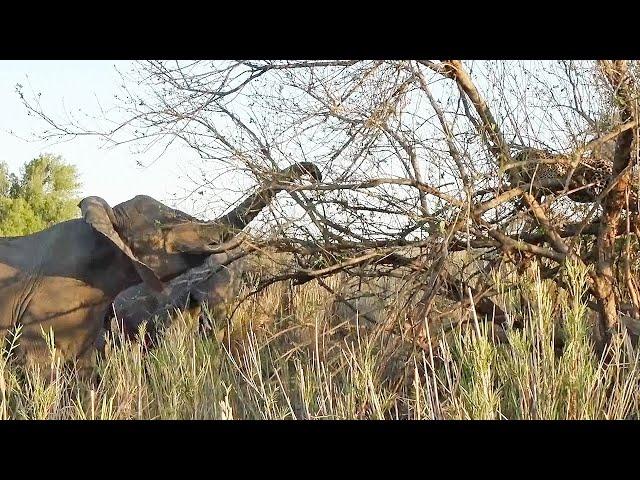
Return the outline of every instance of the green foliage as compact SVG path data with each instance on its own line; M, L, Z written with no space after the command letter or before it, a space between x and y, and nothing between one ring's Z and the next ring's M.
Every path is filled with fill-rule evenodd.
M77 205L78 201L77 192L80 185L76 167L65 163L60 156L45 154L28 162L22 169L20 177L10 174L6 164L0 162L0 236L12 236L25 235L39 231L61 221L77 217L78 213Z
M0 165L0 196L4 197L8 196L11 188L12 183L12 179L6 164L2 162Z
M22 198L18 198L14 199L3 196L0 200L0 236L16 236L29 234L46 228L44 221L37 215L32 207Z

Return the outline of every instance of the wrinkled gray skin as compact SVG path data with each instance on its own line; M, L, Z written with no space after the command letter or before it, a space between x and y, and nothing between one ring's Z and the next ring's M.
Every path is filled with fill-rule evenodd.
M113 308L107 315L105 327L108 331L114 315L125 338L133 339L138 335L142 322L146 323L145 332L145 343L154 344L157 336L168 323L176 310L186 311L199 318L201 326L208 326L201 307L206 304L210 314L216 318L221 318L227 305L239 292L241 276L245 268L244 252L239 247L225 252L211 255L203 265L189 270L169 282L166 286L168 292L166 296L159 295L142 283L129 288L117 296L113 304Z
M245 263L242 258L229 262L241 251L237 248L232 248L227 251L211 255L204 266L191 269L175 279L167 285L169 292L165 297L158 296L145 284L136 285L120 293L114 302L113 309L108 312L105 323L107 330L114 314L127 337L132 338L137 334L141 323L147 320L147 328L152 340L155 334L154 316L162 325L175 310L197 309L205 303L214 313L235 296L239 289L239 282ZM222 237L222 241L232 243L235 235L248 225L275 197L282 188L279 184L275 186L264 186L245 200L232 211L217 220L221 226L232 227L230 233ZM322 176L315 165L304 162L280 171L282 180L289 180L307 174L319 182ZM224 246L217 246L221 250L225 250ZM218 270L211 275L211 270Z
M29 236L0 238L0 339L18 325L22 325L17 352L18 356L40 357L49 353L42 332L53 330L56 347L65 359L80 358L92 350L103 323L105 312L119 292L142 281L155 291L163 291L163 283L204 262L228 231L217 222L203 222L180 211L172 209L148 196L137 196L112 208L100 197L87 197L79 203L83 218L63 222Z

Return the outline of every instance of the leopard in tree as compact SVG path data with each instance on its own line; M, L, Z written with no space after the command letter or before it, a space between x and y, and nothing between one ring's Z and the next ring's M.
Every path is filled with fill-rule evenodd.
M519 166L505 170L512 185L532 183L536 188L535 196L539 197L549 193L562 193L570 173L571 177L567 190L567 196L573 201L579 203L592 203L596 201L607 186L613 174L613 158L615 146L615 139L601 145L582 157L573 170L571 155L555 154L541 149L527 148L520 151L513 158L515 163L524 162ZM636 185L640 175L635 170L633 181ZM633 191L629 202L636 203L636 196Z

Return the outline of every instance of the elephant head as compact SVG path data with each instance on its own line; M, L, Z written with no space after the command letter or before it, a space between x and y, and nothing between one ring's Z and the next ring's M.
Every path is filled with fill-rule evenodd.
M202 255L207 256L206 262L209 266L218 264L223 252L231 250L236 246L236 235L263 210L285 186L285 182L307 174L319 182L322 178L321 173L313 163L301 162L279 171L272 180L250 195L232 210L213 221L195 224L195 234L193 223L185 223L184 228L177 224L165 234L167 248L176 255L187 254L198 258ZM114 310L128 334L135 334L141 322L156 316L166 319L168 314L175 308L183 308L189 298L192 303L199 304L206 300L211 308L228 299L219 293L227 290L232 279L236 279L239 273L229 276L229 268L213 275L202 274L207 268L206 264L201 267L190 269L167 284L168 300L158 298L143 284L133 286L119 294L114 303ZM139 230L133 237L132 244L137 256L156 271L160 271L153 259L144 253L141 242L141 237ZM113 312L109 311L106 319L107 327ZM148 213L142 218L150 218L154 216ZM206 260L199 260L197 264L204 264ZM202 280L193 281L201 276ZM214 252L221 252L213 256Z
M140 278L153 289L160 291L163 283L205 260L209 246L218 237L206 237L207 230L203 228L205 223L183 212L171 208L148 196L140 195L112 208L100 197L86 197L79 204L84 220L126 255L133 265Z
M278 192L284 188L284 183L300 176L308 175L317 180L321 180L321 174L314 164L307 162L301 162L279 171L275 176L274 180L251 195L230 212L215 220L207 222L199 220L183 212L170 208L150 197L141 195L118 205L111 212L106 203L85 199L80 205L87 204L85 210L103 208L102 222L109 218L113 227L112 239L114 232L131 251L130 257L135 258L134 265L143 280L151 286L158 284L152 277L152 272L161 281L168 281L188 269L202 264L208 256L219 250L218 245L228 241L238 233L268 205Z

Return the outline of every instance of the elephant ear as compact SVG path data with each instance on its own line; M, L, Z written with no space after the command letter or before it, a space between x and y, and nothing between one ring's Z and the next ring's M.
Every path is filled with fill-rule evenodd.
M136 258L131 250L114 229L114 218L112 209L101 197L91 196L83 199L78 205L80 207L84 220L88 223L96 230L107 238L117 247L126 254L134 266L141 279L152 288L159 292L163 291L163 285L152 269Z

